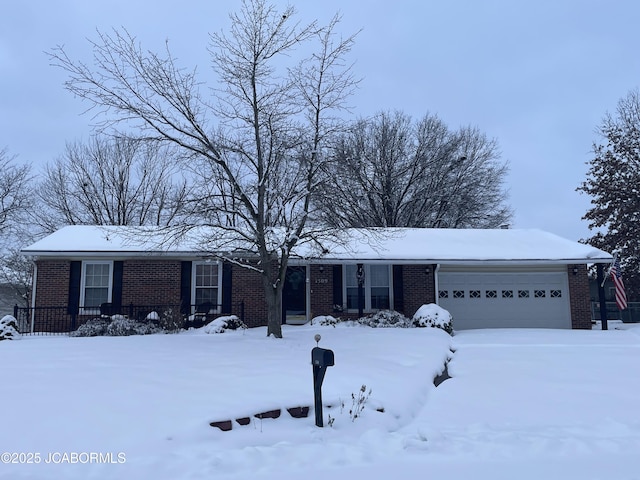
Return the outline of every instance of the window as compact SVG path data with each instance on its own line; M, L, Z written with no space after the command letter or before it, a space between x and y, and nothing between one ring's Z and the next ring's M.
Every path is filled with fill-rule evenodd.
M518 293L518 298L529 298L530 296L530 294L528 290L519 290Z
M472 290L470 291L469 292L469 298L476 299L481 298L481 291L479 290Z
M485 293L485 297L488 298L494 299L497 298L497 291L495 290L487 290Z
M562 297L562 293L561 290L551 290L550 293L550 297L553 298L560 298Z
M545 298L546 296L546 294L545 290L535 290L534 293L534 298Z
M390 265L363 265L364 273L364 310L378 310L391 308ZM358 290L357 265L346 265L344 270L345 272L345 282L347 309L354 310L358 310Z
M465 298L465 294L464 290L454 290L453 293L453 298L459 299L460 298Z
M112 269L113 263L110 261L97 261L93 262L82 262L81 294L80 303L83 308L84 313L94 313L98 311L101 304L110 302L112 293Z
M208 303L212 304L216 309L220 302L220 295L221 291L220 286L221 275L219 273L220 266L218 262L203 262L194 264L193 273L193 279L192 283L193 287L192 296L193 302L196 306Z
M370 283L371 292L370 295L371 309L377 310L390 308L390 283L389 266L385 265L371 265L369 269ZM366 275L365 277L365 285L366 283Z
M513 298L513 291L511 290L502 290L502 298Z
M446 290L440 290L439 293L439 298L448 298L448 291Z

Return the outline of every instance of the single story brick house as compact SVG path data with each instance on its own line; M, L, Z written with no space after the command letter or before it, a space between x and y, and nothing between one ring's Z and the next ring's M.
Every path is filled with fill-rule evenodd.
M283 295L283 323L302 323L318 315L350 317L383 309L393 309L411 317L420 306L427 303L436 303L453 313L455 330L474 328L527 327L591 329L587 264L610 263L612 258L607 252L536 229L440 229L394 228L390 229L348 229L334 242L325 243L321 251L304 245L299 246L290 260ZM59 308L76 323L100 313L100 307L126 314L139 306L162 308L172 305L184 315L194 314L203 304L211 314L241 314L248 326L266 325L266 306L259 274L238 264L236 258L191 246L185 241L157 243L135 240L131 227L101 226L67 226L24 249L22 253L32 257L35 265L33 304L34 309Z

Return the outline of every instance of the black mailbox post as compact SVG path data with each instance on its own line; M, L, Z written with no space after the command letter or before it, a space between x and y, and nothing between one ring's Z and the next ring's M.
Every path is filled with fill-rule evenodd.
M318 347L313 348L311 353L313 372L314 394L314 402L316 426L323 427L322 401L321 388L326 370L327 367L334 366L334 352L331 350Z

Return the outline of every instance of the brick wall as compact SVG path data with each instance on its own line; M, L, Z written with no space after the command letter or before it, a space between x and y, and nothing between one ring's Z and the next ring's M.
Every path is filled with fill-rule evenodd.
M44 307L64 306L68 305L70 265L70 261L66 260L36 260L37 269L36 290L36 307Z
M181 262L174 260L124 260L123 265L122 294L122 305L125 306L131 303L138 305L180 305L180 286Z
M435 303L435 290L434 273L435 265L403 265L403 272L404 308L404 315L411 319L416 311L424 304Z
M123 264L123 306L130 303L139 304L180 304L180 261L136 260L125 260ZM38 260L36 263L38 267L36 290L36 306L64 306L68 305L70 265L70 260Z
M67 312L69 289L70 261L60 260L36 260L37 270L35 307L59 307L59 309L39 311L32 317L34 332L67 332L77 327L81 321L77 318L75 324L72 317Z
M571 324L573 329L592 329L591 322L590 297L589 284L586 265L575 264L567 266L569 285L569 289L571 313ZM573 274L574 266L578 269L577 274Z
M327 315L337 316L339 314L333 311L333 265L311 265L309 277L310 281L310 318Z
M244 302L244 320L248 327L266 326L267 322L267 306L264 294L264 290L260 273L235 265L232 268L232 303L235 305L240 302Z

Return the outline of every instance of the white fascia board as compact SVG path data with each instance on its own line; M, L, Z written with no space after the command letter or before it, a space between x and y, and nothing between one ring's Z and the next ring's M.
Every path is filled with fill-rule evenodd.
M26 256L36 259L116 259L150 259L157 258L162 259L199 258L212 257L210 255L192 252L143 252L121 251L23 251L21 253Z
M555 264L582 264L611 263L612 257L606 258L580 258L558 259L463 259L459 260L455 259L448 260L442 259L382 259L378 258L372 259L365 258L359 259L349 259L337 258L317 259L309 260L308 263L313 264L357 264L361 263L372 264L395 264L399 265L420 264L460 265L497 265L495 266L510 264L526 265Z
M327 257L321 258L310 258L290 257L289 264L296 265L311 264L316 265L325 264L357 264L361 263L374 264L396 264L400 265L417 264L466 265L498 265L515 264L522 265L529 264L533 265L542 264L585 264L608 263L612 262L613 256L604 256L599 258L527 259L473 259L403 258L331 258ZM217 255L205 252L181 251L170 251L166 252L152 251L129 251L125 250L117 251L37 251L21 250L23 254L34 259L56 258L77 259L99 258L104 259L151 259L155 258L164 259L193 259L217 257L255 258L249 255L245 256L237 254L225 254Z

